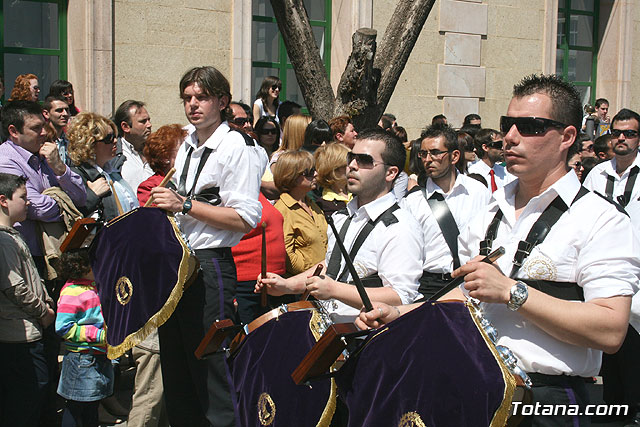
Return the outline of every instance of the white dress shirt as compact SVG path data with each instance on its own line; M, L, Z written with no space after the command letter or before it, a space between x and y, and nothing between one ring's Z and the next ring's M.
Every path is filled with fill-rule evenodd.
M129 185L133 189L134 193L137 192L139 184L155 174L149 165L140 155L135 149L132 144L127 141L124 137L121 137L122 153L126 159L122 166L121 173L122 177Z
M413 302L418 296L419 279L422 273L423 245L421 235L415 232L419 226L411 214L400 208L392 213L399 221L387 226L381 220L377 223L357 253L353 262L359 277L364 278L377 272L384 286L394 288L404 305ZM344 239L344 246L349 251L364 225L371 219L376 219L397 201L391 192L359 208L358 208L357 197L347 204L347 210L352 219ZM354 321L360 310L336 300L327 300L322 303L334 322ZM333 250L338 250L334 234L329 227L328 234L328 248L326 259L328 265ZM333 213L336 228L339 232L347 218L345 214ZM341 257L340 272L345 268L344 257ZM352 281L351 274L347 273L346 281Z
M425 258L423 264L423 270L432 273L451 273L453 269L453 257L440 228L424 195L422 189L409 194L400 202L400 206L410 212L421 226L425 248ZM459 230L464 230L468 224L479 212L483 211L491 198L491 194L483 184L458 172L453 188L447 194L428 177L426 184L427 199L437 192L442 194Z
M256 227L261 217L261 204L258 199L260 184L260 179L264 172L268 159L261 146L248 147L239 132L232 131L224 121L205 142L199 147L194 127L184 128L189 132L178 152L175 163L176 172L173 178L177 189L189 148L193 147L186 180L186 191L191 190L198 165L205 148L210 147L212 151L201 172L194 190L194 194L199 194L203 189L218 187L221 200L220 207L232 207L252 228ZM243 238L244 232L234 231L216 228L194 218L188 214L178 214L177 218L182 229L193 249L221 248L234 246Z
M629 218L617 210L612 204L593 193L586 194L571 207L572 202L579 190L580 184L574 171L570 171L539 196L532 198L516 220L514 204L518 180L493 193L493 199L484 213L480 213L461 236L460 243L461 263L479 254L479 243L484 237L487 229L499 206L504 215L492 248L504 247L507 251L496 263L503 272L510 272L514 255L520 240L525 240L533 224L558 194L570 208L559 219L542 243L535 247L518 272L517 278L545 280L576 283L583 288L585 301L601 298L632 295L637 288L640 271L640 243L632 232ZM513 351L524 371L555 375L562 374L583 376L587 377L597 375L601 362L602 351L569 344L556 339L516 312L510 311L505 304L482 304L486 316L496 328L499 334L498 344L505 345Z
M623 194L632 167L636 166L640 167L640 156L636 155L634 162L625 170L621 176L616 172L616 158L604 162L597 165L590 171L585 180L583 185L588 189L592 191L596 191L605 197L606 190L607 178L610 174L614 179L614 183L613 194L614 200L619 196ZM631 199L637 199L640 195L640 179L638 179L635 184L631 194Z
M505 167L497 163L491 169L481 158L480 160L468 166L468 170L467 174L475 173L484 177L487 182L489 190L491 187L491 181L490 170L493 170L496 184L498 189L503 187L517 178L513 174L508 173Z

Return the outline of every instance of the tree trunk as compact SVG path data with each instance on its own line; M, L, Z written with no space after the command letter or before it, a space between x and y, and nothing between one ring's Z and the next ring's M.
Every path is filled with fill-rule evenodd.
M374 61L374 67L381 69L381 77L377 95L378 119L383 113L386 108L418 37L434 4L435 0L400 0L388 25L381 43L379 52Z
M277 22L279 30L282 35L290 61L293 66L299 86L308 109L314 119L323 119L328 121L333 115L335 98L310 25L307 13L302 0L270 0Z
M376 54L376 30L364 28L357 30L352 39L352 51L340 81L335 98L309 23L308 17L302 0L270 0L281 33L304 99L313 118L327 120L341 114L350 114L357 129L375 126L386 108L411 52L434 4L435 0L398 0L396 8L383 37L378 54Z

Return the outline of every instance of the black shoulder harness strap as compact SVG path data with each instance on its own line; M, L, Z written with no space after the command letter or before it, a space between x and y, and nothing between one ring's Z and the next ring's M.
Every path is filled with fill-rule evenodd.
M231 131L237 132L242 136L247 146L255 146L256 144L254 140L248 135L244 132L241 131L237 129L234 129L230 127L229 130L229 132L233 132Z
M191 189L187 194L186 187L186 182L189 166L190 166L191 156L193 152L193 147L190 147L187 154L180 178L177 192L183 196L191 196L193 193L197 183L200 174L208 158L213 150L208 147L205 148L200 159Z
M349 257L353 260L366 239L380 221L387 227L399 221L392 213L400 207L395 203L374 220L370 220L363 226L355 240L349 252ZM346 265L340 274L337 274L339 270L342 257L341 252L334 247L327 269L327 275L332 278L343 282L348 272ZM342 226L339 232L339 237L343 242L352 218L348 217Z
M423 186L422 191L423 195L427 202L450 250L453 260L453 268L454 270L461 266L458 254L458 244L457 240L459 235L459 230L452 214L442 194L435 192L428 199L426 189Z
M631 194L638 174L640 170L639 166L633 166L630 171L627 181L625 185L624 193L617 198L618 203L624 208L630 202L631 198ZM606 185L605 194L608 199L613 200L613 194L615 179L612 175L607 175L607 181Z
M525 260L530 254L534 247L543 242L550 230L564 213L568 210L568 207L558 195L547 207L533 225L527 236L526 240L519 242L517 251L514 257L512 270L509 277L514 278ZM489 253L492 244L497 235L498 227L503 216L502 210L498 209L486 232L485 238L480 244L481 255L485 251L487 251L485 255ZM583 196L589 192L586 188L581 186L579 191L571 204L572 205Z

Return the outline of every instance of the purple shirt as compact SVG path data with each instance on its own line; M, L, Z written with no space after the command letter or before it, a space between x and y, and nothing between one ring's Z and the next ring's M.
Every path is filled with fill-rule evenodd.
M86 191L80 176L70 170L68 165L64 174L57 177L44 159L7 140L0 147L0 172L27 177L26 187L27 191L27 198L30 202L26 220L18 223L14 226L23 236L33 256L41 256L42 252L37 238L35 221L50 222L60 221L60 210L54 199L41 193L46 189L53 186L57 186L64 190L78 208L85 205L86 199Z

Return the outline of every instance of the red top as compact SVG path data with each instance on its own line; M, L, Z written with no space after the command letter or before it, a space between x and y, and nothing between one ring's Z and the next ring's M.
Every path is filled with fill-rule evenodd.
M262 222L266 222L267 226L265 232L267 242L266 246L267 256L267 271L279 274L284 274L286 269L285 261L286 257L283 229L283 218L279 211L270 203L261 192L258 198L262 205L262 216L261 221L256 227L243 237L239 243L231 249L236 266L238 281L255 281L261 270L262 236Z
M144 205L150 197L151 189L158 186L161 182L165 176L156 173L140 184L137 190L137 196L140 206L145 206ZM150 205L155 207L155 204Z

